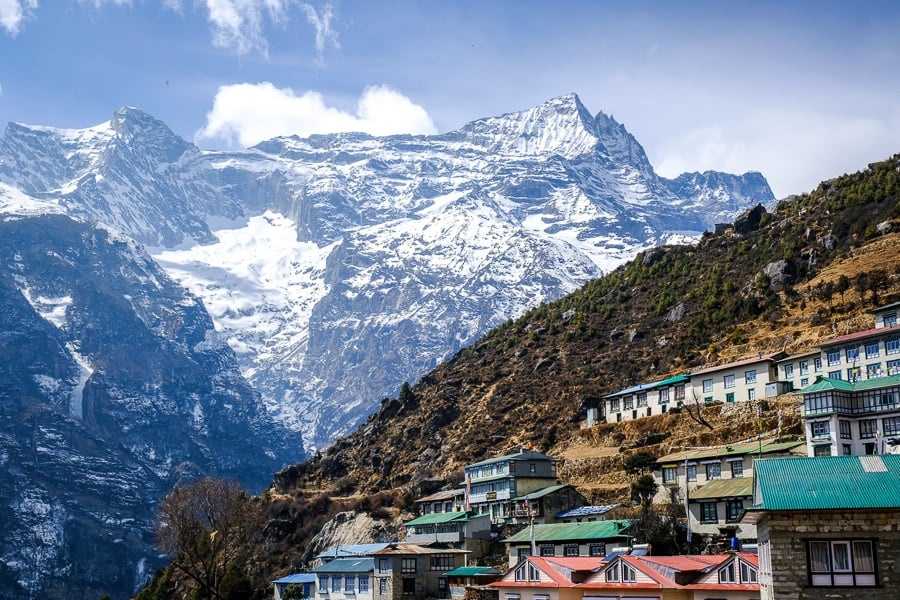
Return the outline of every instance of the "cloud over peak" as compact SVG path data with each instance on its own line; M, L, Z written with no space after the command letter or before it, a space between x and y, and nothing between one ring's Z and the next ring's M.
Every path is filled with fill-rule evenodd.
M413 134L432 134L438 131L425 110L407 97L385 85L367 87L358 100L355 114L328 105L321 93L311 90L298 94L289 88L278 88L268 81L256 84L243 83L219 87L213 106L207 115L205 125L196 135L198 142L209 141L223 143L230 147L246 147L277 136L298 135L302 137L317 134L348 132L362 132L377 136L406 133Z

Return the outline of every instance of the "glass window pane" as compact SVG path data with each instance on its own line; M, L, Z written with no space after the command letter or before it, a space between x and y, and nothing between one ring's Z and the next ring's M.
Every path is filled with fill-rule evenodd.
M825 573L830 572L830 564L828 542L810 541L809 544L810 568L813 573Z
M850 561L850 555L849 542L833 542L832 544L834 567L834 572L847 572L851 570Z
M870 573L874 572L874 562L872 545L870 541L853 541L853 562L856 572L863 572Z

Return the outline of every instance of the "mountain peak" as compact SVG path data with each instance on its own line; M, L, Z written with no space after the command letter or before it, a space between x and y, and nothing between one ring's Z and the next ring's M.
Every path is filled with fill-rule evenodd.
M168 161L174 161L186 151L194 146L173 132L164 122L137 108L131 107L123 107L115 111L110 123L110 127L115 133L117 137L130 144L136 143L140 145L155 146L162 150L162 154Z

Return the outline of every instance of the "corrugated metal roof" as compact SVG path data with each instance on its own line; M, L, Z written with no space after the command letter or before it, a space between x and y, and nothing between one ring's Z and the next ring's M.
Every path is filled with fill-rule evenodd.
M835 379L819 376L814 383L796 392L797 394L802 395L818 392L836 390L849 392L853 392L853 385L849 382L839 379Z
M457 489L440 491L433 494L416 499L415 502L431 502L439 500L444 500L455 499L453 498L464 496L465 492L464 488L459 488Z
M657 464L681 463L686 460L695 461L710 458L716 458L732 456L741 456L749 454L768 454L786 452L800 445L805 445L805 440L780 441L772 440L764 441L761 446L758 441L737 443L720 447L683 451L664 456L657 459Z
M893 308L900 307L900 301L874 308L869 311L870 313L875 314L883 311L892 309Z
M405 523L407 526L411 526L457 522L468 522L474 516L478 516L474 513L469 513L465 511L457 511L459 512L433 513L423 515Z
M534 538L536 542L549 542L575 540L586 540L622 537L622 532L632 523L627 520L606 520L606 521L542 524L534 525ZM505 543L512 543L529 542L531 538L530 527L526 527L514 535L504 540Z
M763 459L756 462L755 469L760 497L754 499L757 503L751 510L769 510L774 511L900 508L900 455L875 455L871 456L840 456L830 457Z
M684 374L675 376L662 380L650 383L640 383L633 386L605 396L603 398L612 398L641 391L646 391L675 384L689 381L690 377L689 375Z
M692 372L690 376L695 376L708 373L740 367L746 365L763 362L774 362L786 356L784 352L779 351L774 353L759 355L734 362L715 366L708 367Z
M499 571L491 567L483 566L465 566L457 568L445 573L444 576L453 577L473 576L476 577L495 577L503 574Z
M825 348L850 342L859 341L874 337L887 336L891 334L897 335L900 331L896 325L891 327L883 327L860 331L836 337L817 345L816 347Z
M312 583L316 581L316 576L311 573L300 573L296 574L292 574L273 581L272 583L289 584L295 584Z
M695 500L725 498L743 496L751 496L753 492L753 478L745 477L713 480L694 490L689 495L689 500Z
M443 554L467 554L471 551L451 548L440 545L428 546L410 543L398 543L396 544L391 544L381 550L372 553L376 555L420 555Z
M501 456L466 465L465 469L486 465L493 464L498 462L514 460L517 461L529 461L531 460L544 461L548 460L553 461L558 461L544 454L537 452L523 449L519 453Z
M534 500L553 493L565 488L570 487L568 484L559 484L556 485L545 487L525 495L514 498L512 499L515 501Z
M567 518L573 518L577 517L602 515L621 505L619 504L609 504L611 505L591 506L582 506L558 513L555 517L558 519Z
M370 544L342 545L327 550L315 556L315 558L329 558L346 557L363 556L371 554L386 547L388 543L372 543Z
M312 573L320 574L337 573L365 573L373 571L374 567L374 559L370 558L338 558L311 569Z

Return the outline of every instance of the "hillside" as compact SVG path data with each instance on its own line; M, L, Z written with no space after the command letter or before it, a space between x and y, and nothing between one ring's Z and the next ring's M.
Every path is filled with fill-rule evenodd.
M684 411L618 424L580 428L586 406L623 387L756 353L783 350L794 354L838 333L868 327L871 307L900 299L900 154L864 171L825 182L811 193L781 201L770 214L758 205L717 234L707 234L696 245L664 247L644 252L631 262L558 301L539 306L518 319L503 324L410 387L401 384L398 398L384 398L379 409L357 431L306 462L281 471L263 498L271 520L251 576L259 586L304 564L317 542L311 541L326 521L342 511L363 511L379 517L380 535L389 534L392 522L422 490L421 483L459 485L465 464L527 446L563 459L559 478L578 487L593 502L627 500L628 482L622 471L622 459L637 448L659 454L689 446L713 445L757 435L756 409L742 404L706 407L704 416L716 429L700 428ZM774 431L782 413L781 435L799 435L802 429L794 407L797 398L789 396L770 403L763 416L763 428Z

